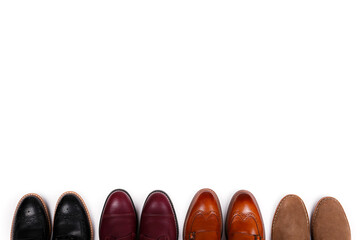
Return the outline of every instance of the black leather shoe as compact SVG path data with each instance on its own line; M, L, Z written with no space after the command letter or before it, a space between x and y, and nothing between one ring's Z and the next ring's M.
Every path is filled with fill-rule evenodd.
M77 193L73 192L66 192L59 198L55 212L53 227L53 240L93 240L93 230L91 221L89 213L87 208L83 200Z
M13 220L11 234L11 240L50 240L51 234L51 227L49 213L47 208L44 202L40 196L36 194L31 193L24 196L19 202L16 209Z

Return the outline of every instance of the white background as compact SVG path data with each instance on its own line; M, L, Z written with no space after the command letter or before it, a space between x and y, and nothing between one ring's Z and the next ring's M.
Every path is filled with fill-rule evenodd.
M148 193L155 189L162 189L171 196L176 209L181 230L187 209L193 196L199 188L210 187L218 193L225 213L232 195L239 189L248 189L256 196L263 214L268 239L270 239L271 223L276 206L284 195L294 193L303 198L310 215L317 201L324 196L334 196L343 204L351 224L353 239L359 239L359 207L360 113L360 2L342 0L254 1L0 1L0 156L1 164L0 239L9 239L12 216L19 199L28 192L37 192L47 201L52 215L57 198L65 191L73 190L81 194L89 207L98 236L97 228L103 204L109 192L116 188L126 189L131 195L139 212Z

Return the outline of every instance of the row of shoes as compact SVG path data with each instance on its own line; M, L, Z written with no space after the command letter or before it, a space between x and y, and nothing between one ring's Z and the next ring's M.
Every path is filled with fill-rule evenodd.
M242 190L235 193L228 207L226 218L223 220L220 202L215 192L210 189L202 189L196 193L191 203L184 222L183 235L183 240L221 240L224 227L227 240L265 240L265 229L259 206L254 196L248 191ZM99 230L99 240L178 240L179 230L175 210L169 197L164 191L155 191L149 194L144 204L141 214L139 228L137 213L130 195L124 190L117 189L110 193L105 202L101 216ZM56 206L53 222L51 221L48 209L44 201L39 195L31 193L24 196L18 203L13 220L10 240L94 240L94 232L89 212L81 196L74 192L65 192L59 199ZM271 234L272 240L329 240L351 240L350 227L345 213L341 205L335 198L329 197L322 198L317 204L311 218L311 225L304 202L297 195L287 195L280 201L274 215Z

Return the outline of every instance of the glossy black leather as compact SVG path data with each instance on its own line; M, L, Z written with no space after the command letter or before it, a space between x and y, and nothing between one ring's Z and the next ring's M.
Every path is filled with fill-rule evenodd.
M50 228L51 230L50 223L49 214L44 204L37 195L26 195L20 202L14 216L12 232L12 240L49 240L51 235Z
M86 210L86 207L81 200L76 194L72 193L67 193L61 197L59 201L55 212L53 232L53 240L92 240L91 223Z

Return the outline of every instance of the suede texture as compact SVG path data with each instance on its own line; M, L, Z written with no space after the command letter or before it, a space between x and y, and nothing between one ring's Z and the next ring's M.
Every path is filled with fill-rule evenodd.
M351 235L350 226L343 208L339 202L335 198L329 197L325 197L320 200L317 205L313 213L311 221L311 232L313 240L351 240Z
M275 213L272 226L272 240L310 240L310 232L309 219L307 211L302 199L295 195L286 195L280 202Z

